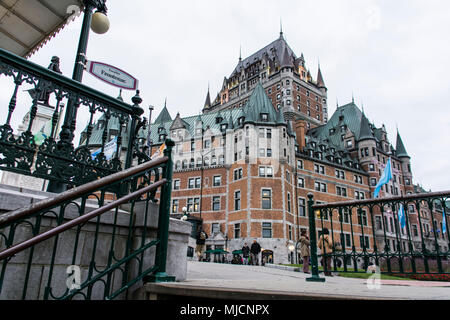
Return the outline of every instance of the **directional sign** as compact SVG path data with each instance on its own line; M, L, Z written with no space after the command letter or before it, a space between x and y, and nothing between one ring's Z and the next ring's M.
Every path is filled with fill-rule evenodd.
M93 61L88 61L86 65L86 71L93 75L97 78L111 85L127 90L136 90L138 87L138 80L126 72L120 69L110 65L104 63Z

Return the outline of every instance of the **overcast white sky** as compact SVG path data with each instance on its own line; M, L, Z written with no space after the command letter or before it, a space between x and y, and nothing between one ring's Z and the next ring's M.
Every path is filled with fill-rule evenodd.
M427 189L438 191L450 189L450 140L448 134L450 126L449 90L450 84L450 43L448 33L450 29L450 2L446 0L289 0L270 1L266 0L176 0L154 1L137 0L131 1L107 0L108 14L111 24L109 32L103 36L91 33L87 55L89 59L109 63L129 72L140 80L141 97L147 115L149 104L154 105L157 113L161 110L166 96L172 118L179 112L183 116L195 115L202 109L209 81L214 98L222 84L223 77L230 75L238 61L240 45L244 58L276 39L279 35L280 17L285 37L296 54L304 53L307 66L315 78L319 59L328 92L330 114L335 111L336 100L341 105L350 102L353 94L358 105L364 104L365 115L378 126L385 124L391 141L395 145L397 124L407 150L411 156L415 182L419 182ZM61 58L61 71L71 78L81 23L81 17L67 27L29 60L48 67L52 54ZM118 90L104 84L85 72L83 83L117 96ZM132 93L128 91L123 94L126 101L130 101Z

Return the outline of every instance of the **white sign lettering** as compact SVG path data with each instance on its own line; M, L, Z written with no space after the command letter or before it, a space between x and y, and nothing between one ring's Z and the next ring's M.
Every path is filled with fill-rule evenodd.
M136 90L138 87L138 80L129 74L122 70L110 65L104 63L93 61L88 61L86 65L86 69L89 73L93 75L99 79L111 85L127 90Z

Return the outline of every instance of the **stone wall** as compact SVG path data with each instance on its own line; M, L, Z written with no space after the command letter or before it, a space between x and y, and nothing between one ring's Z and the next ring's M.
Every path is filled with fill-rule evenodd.
M125 253L131 217L133 248L139 248L144 238L144 244L156 238L159 206L151 203L148 208L149 216L144 224L145 202L139 202L134 209L134 217L130 216L129 207L125 206L120 208L117 213L116 228L113 247L111 246L115 215L114 210L101 215L98 232L98 240L95 244L96 218L83 225L78 236L78 245L75 247L77 231L76 227L62 233L58 238L51 285L53 294L57 297L65 293L68 276L67 269L71 264L80 267L81 273L81 284L87 278L90 261L94 256L95 264L94 275L104 270L108 263L109 252L113 248L115 259L121 260ZM186 254L191 227L190 223L178 220L170 219L169 240L166 273L176 277L176 281L182 281L186 279L187 269L187 259ZM48 283L51 257L55 246L55 239L51 238L35 246L30 271L26 299L33 300L42 299ZM11 299L21 299L27 271L30 248L12 257L7 265L0 300ZM0 201L0 213L9 211L47 197L46 193L38 194L32 191L17 188L0 186L0 200L8 199L8 201ZM27 224L22 224L16 228L15 243L19 243L31 237L31 226ZM143 271L154 265L156 247L151 247L140 257L144 261ZM40 234L56 225L55 215L48 215L41 220ZM94 284L92 288L92 299L103 299L104 284L100 281ZM117 290L120 286L123 271L117 268L111 277L113 290ZM78 212L75 205L68 205L64 216L66 221L78 217ZM138 281L129 291L128 298L123 292L117 299L130 299L136 296L132 293L142 287L142 281ZM129 269L129 278L133 278L138 272L138 263L132 259ZM87 212L97 208L94 202L89 202ZM0 238L0 250L5 249L4 239ZM73 299L84 299L80 294ZM4 264L0 263L0 273Z

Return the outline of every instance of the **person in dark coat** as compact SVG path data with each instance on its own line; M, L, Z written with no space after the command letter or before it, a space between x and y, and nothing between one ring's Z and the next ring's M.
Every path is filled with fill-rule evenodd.
M259 254L261 251L261 247L257 240L255 239L252 244L250 249L252 265L259 265Z
M196 238L196 250L195 250L198 257L198 261L202 261L201 260L205 247L205 243L208 236L205 231L201 228L200 228Z
M242 248L243 259L243 263L244 265L248 265L249 261L250 249L247 244L248 243L244 243L244 246Z

